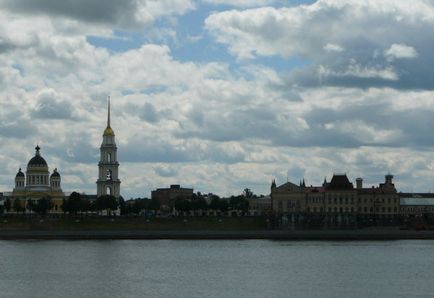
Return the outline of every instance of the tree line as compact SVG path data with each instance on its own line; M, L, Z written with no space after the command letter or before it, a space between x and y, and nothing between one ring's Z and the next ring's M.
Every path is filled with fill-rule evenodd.
M161 209L167 209L164 211L173 211L173 209L180 212L202 211L206 211L210 210L215 211L226 212L232 210L236 210L245 213L249 210L249 203L248 199L245 195L233 196L225 198L221 198L217 195L213 195L209 198L207 198L199 192L200 193L195 193L191 196L183 196L177 197L170 205L172 206L161 206L157 199L140 198L132 199L125 202L125 206L121 214L139 214L148 211L157 211Z
M173 211L173 208L180 212L187 212L200 210L205 211L210 210L224 212L235 210L245 213L249 210L249 202L247 198L256 197L247 187L241 195L222 198L216 195L212 195L208 198L199 192L189 196L177 197L171 206L162 206L158 199L138 198L125 201L121 196L118 200L114 196L108 195L101 196L91 201L86 195L76 192L72 192L68 198L63 199L61 209L65 214L76 215L81 213L107 211L106 215L111 215L113 211L120 209L121 215L138 214L149 211L155 213L163 209L167 209L164 211ZM23 200L16 199L12 202L8 199L5 200L4 204L0 209L0 213L13 211L20 213L33 212L41 215L45 215L53 209L52 199L49 195L35 201L28 199L24 207Z
M63 202L60 209L65 213L76 215L79 213L92 212L106 211L109 216L113 211L117 210L119 206L124 204L123 198L116 199L114 196L108 195L101 196L93 201L88 199L86 195L81 194L77 192L72 192L68 198L63 199ZM23 200L16 199L11 202L8 197L4 203L4 204L0 210L0 213L14 211L17 213L33 212L44 216L52 210L54 206L50 196L45 196L35 201L28 199L24 207Z

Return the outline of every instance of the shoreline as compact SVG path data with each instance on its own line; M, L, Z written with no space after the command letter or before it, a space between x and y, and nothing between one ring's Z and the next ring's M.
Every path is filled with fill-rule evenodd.
M298 230L294 231L284 230L252 230L248 231L232 230L223 231L215 230L0 230L0 240L271 240L294 241L358 241L381 240L434 240L434 231L392 230Z

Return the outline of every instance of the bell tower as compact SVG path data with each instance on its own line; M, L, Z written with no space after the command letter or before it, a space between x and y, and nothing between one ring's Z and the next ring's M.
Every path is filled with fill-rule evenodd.
M108 97L108 107L107 126L103 134L103 141L100 148L100 160L98 164L99 172L97 183L97 196L99 197L105 195L111 195L117 198L121 197L120 196L120 184L121 182L118 177L118 172L119 164L117 160L117 147L115 141L115 135L110 125L110 97Z

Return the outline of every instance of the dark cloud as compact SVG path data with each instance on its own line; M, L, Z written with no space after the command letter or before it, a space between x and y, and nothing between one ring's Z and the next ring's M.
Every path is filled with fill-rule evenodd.
M24 0L1 0L0 7L14 12L32 14L42 14L67 17L91 23L99 23L119 25L128 27L137 25L137 21L134 16L138 8L138 1L132 0L115 1L97 0L64 0L60 1L54 0L34 0L30 1Z
M1 122L0 120L0 135L4 137L19 138L17 139L25 138L30 136L37 135L37 130L34 124L33 124L27 120L23 119L16 119L15 121L9 122Z
M163 177L174 177L178 175L178 171L176 171L173 167L169 167L157 166L158 167L154 167L155 172L160 176Z
M2 39L1 38L0 36L0 53L4 53L14 49L17 47L15 45Z
M65 161L73 163L92 163L97 164L99 160L99 148L92 145L92 141L89 134L83 133L77 136L72 136L68 139L61 142L57 142L53 139L49 138L45 140L46 145L44 146L44 150L48 156L57 157Z
M376 98L367 99L354 105L315 107L310 111L298 116L307 124L305 126L301 125L295 120L297 116L288 114L272 105L247 108L238 108L222 113L210 111L204 111L191 118L192 125L183 125L182 130L175 135L184 139L196 138L218 142L263 140L278 146L307 147L324 147L355 148L363 146L414 147L434 146L434 124L431 120L434 110L421 108L414 108L407 110L396 110L393 106L393 95L384 92ZM380 96L387 96L388 100L383 100Z
M150 123L155 123L159 121L159 116L154 106L150 103L146 103L142 109L141 118Z
M216 111L194 112L192 119L195 124L192 128L187 128L177 134L177 136L189 138L194 137L221 142L234 141L239 141L251 138L263 138L267 139L278 127L276 112L266 106L235 108L224 113L220 113Z
M58 101L54 98L56 93L52 92L46 92L41 94L38 98L36 108L31 112L33 117L44 119L67 119L71 118L72 113L72 109L71 105L67 102L63 101Z
M177 142L170 142L163 139L154 138L148 139L140 138L136 138L126 146L123 150L119 152L119 159L128 162L162 162L167 163L190 162L201 162L210 161L222 163L234 163L243 161L245 157L243 154L236 152L229 152L220 145L216 144L205 147L201 146L196 142L188 140L181 143Z
M335 142L342 145L342 141L346 141L347 147L368 146L422 147L434 145L434 123L431 121L434 110L430 110L419 108L401 111L397 111L392 108L390 103L384 102L379 103L348 106L340 109L324 108L315 109L306 115L305 119L315 132L309 139L315 145L312 141L316 138L316 145L320 145L327 146L331 146ZM372 127L375 131L388 130L398 130L399 136L390 140L384 138L380 141L373 141L364 137L357 138L357 132L348 131L343 133L336 129L332 131L328 131L324 128L326 124L335 123L337 127L343 122L349 123L357 121L361 125Z
M396 89L413 89L434 90L434 70L429 65L428 61L434 61L434 52L425 44L420 43L418 47L418 56L411 59L397 59L389 62L382 52L387 48L383 48L379 57L373 59L372 54L375 50L368 53L357 53L357 60L354 60L354 52L343 53L340 58L336 59L329 57L322 59L307 67L292 72L289 76L287 83L288 88L295 84L300 86L309 87L331 86L357 88L369 88L374 87L379 88L388 87ZM320 68L327 70L321 73Z

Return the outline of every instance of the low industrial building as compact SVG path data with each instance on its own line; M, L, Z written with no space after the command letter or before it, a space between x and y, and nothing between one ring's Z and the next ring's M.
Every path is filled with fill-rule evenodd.
M151 192L151 199L157 199L161 206L172 207L173 207L177 198L191 198L193 195L193 188L184 188L179 185L170 185L170 187L168 188L159 188Z

